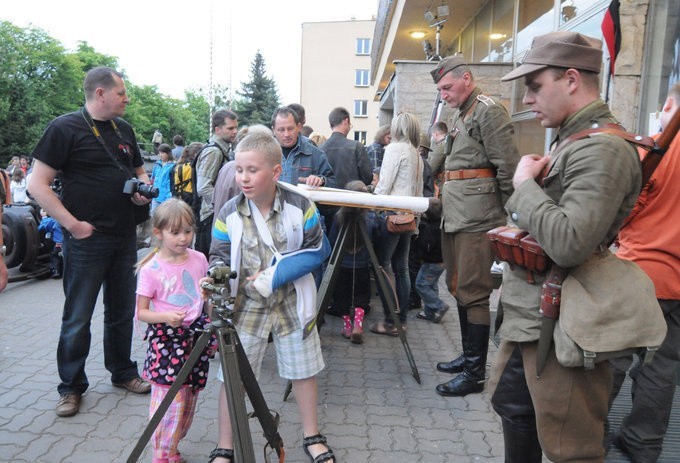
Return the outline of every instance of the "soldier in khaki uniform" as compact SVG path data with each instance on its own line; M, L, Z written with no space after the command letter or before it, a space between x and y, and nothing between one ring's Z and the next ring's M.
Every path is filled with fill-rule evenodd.
M443 172L442 201L442 252L446 268L447 287L457 301L463 346L463 354L450 362L441 362L436 366L439 371L460 374L451 380L437 386L436 391L443 396L460 396L483 391L490 325L489 299L492 289L491 268L493 257L486 235L487 231L505 223L507 219L503 206L512 193L512 177L519 158L510 117L505 107L496 100L484 95L476 85L471 70L462 57L452 56L441 61L431 73L443 100L457 110L448 124L450 131L446 140L437 147L430 157L433 176Z
M530 107L543 127L557 129L550 156L528 155L521 158L513 179L515 191L506 204L511 220L534 237L553 261L561 267L570 268L582 264L600 247L611 242L634 204L640 189L641 175L638 156L634 148L618 136L605 134L564 142L569 137L578 138L581 131L617 122L606 104L599 97L599 73L602 63L601 41L573 32L555 32L536 37L521 66L501 79L505 81L524 77L526 91L523 102ZM558 363L553 346L548 352L546 364L537 378L536 359L541 320L539 306L543 277L537 276L534 283L528 283L526 270L516 267L504 271L501 300L504 314L500 335L502 339L489 383L493 406L502 419L506 450L506 462L541 462L541 450L553 462L602 462L604 458L603 437L612 375L607 362L596 363L593 369L563 367Z

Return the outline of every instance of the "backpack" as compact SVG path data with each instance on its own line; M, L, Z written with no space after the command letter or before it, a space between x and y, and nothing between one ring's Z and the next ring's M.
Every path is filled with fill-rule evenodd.
M191 162L191 184L192 192L190 201L186 201L192 207L197 223L200 222L200 212L202 200L198 193L197 182L197 164L200 158L207 149L215 147L219 148L222 155L222 160L220 164L220 169L229 159L229 153L224 150L220 145L213 141L211 141L203 147ZM219 172L219 167L216 171L215 176L212 180L215 181Z
M175 164L171 172L171 192L172 196L181 199L192 206L193 203L193 184L194 186L193 177L193 170L190 162L186 162L181 164Z

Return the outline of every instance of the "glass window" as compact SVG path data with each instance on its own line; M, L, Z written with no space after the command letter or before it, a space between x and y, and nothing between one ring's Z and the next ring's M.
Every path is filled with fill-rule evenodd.
M357 38L356 45L356 54L359 55L369 55L370 53L370 43L371 39L369 38Z
M365 131L354 131L354 140L360 142L365 145L366 144L367 132Z
M534 37L550 32L554 30L554 0L521 0L519 9L517 41L516 46L516 52L519 53L526 50L530 47Z
M367 117L367 100L354 100L354 116L359 117Z
M489 57L489 62L512 62L513 42L512 38L513 30L514 0L496 0L494 4L492 26L490 37L490 45L491 51Z
M488 61L489 49L489 38L491 23L491 9L493 2L488 2L484 8L479 13L476 18L475 23L474 50L473 61L478 62Z
M369 71L365 69L359 69L355 70L355 86L358 86L365 87L369 85Z
M473 45L473 34L474 28L472 24L466 28L463 32L461 38L461 52L463 53L463 57L469 61L473 60L472 59Z
M521 155L530 153L543 154L546 150L546 129L540 125L537 119L533 117L532 118L515 122L515 139L517 140L518 150Z

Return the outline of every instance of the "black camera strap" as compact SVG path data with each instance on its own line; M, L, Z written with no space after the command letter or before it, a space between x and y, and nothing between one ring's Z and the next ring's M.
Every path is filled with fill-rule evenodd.
M102 146L107 154L122 171L131 177L136 177L132 168L126 164L124 169L123 164L118 157L115 156L111 151L109 147L106 143L95 123L84 105L81 110L81 114L92 133ZM114 131L120 140L124 142L123 136L114 120L109 120ZM125 149L126 153L127 149Z

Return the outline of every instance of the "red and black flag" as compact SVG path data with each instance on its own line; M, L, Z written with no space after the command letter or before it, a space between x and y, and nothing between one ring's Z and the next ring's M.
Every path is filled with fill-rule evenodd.
M604 16L601 27L603 33L603 37L606 43L610 58L610 74L614 75L615 61L621 46L621 32L619 12L620 2L619 0L612 0Z

